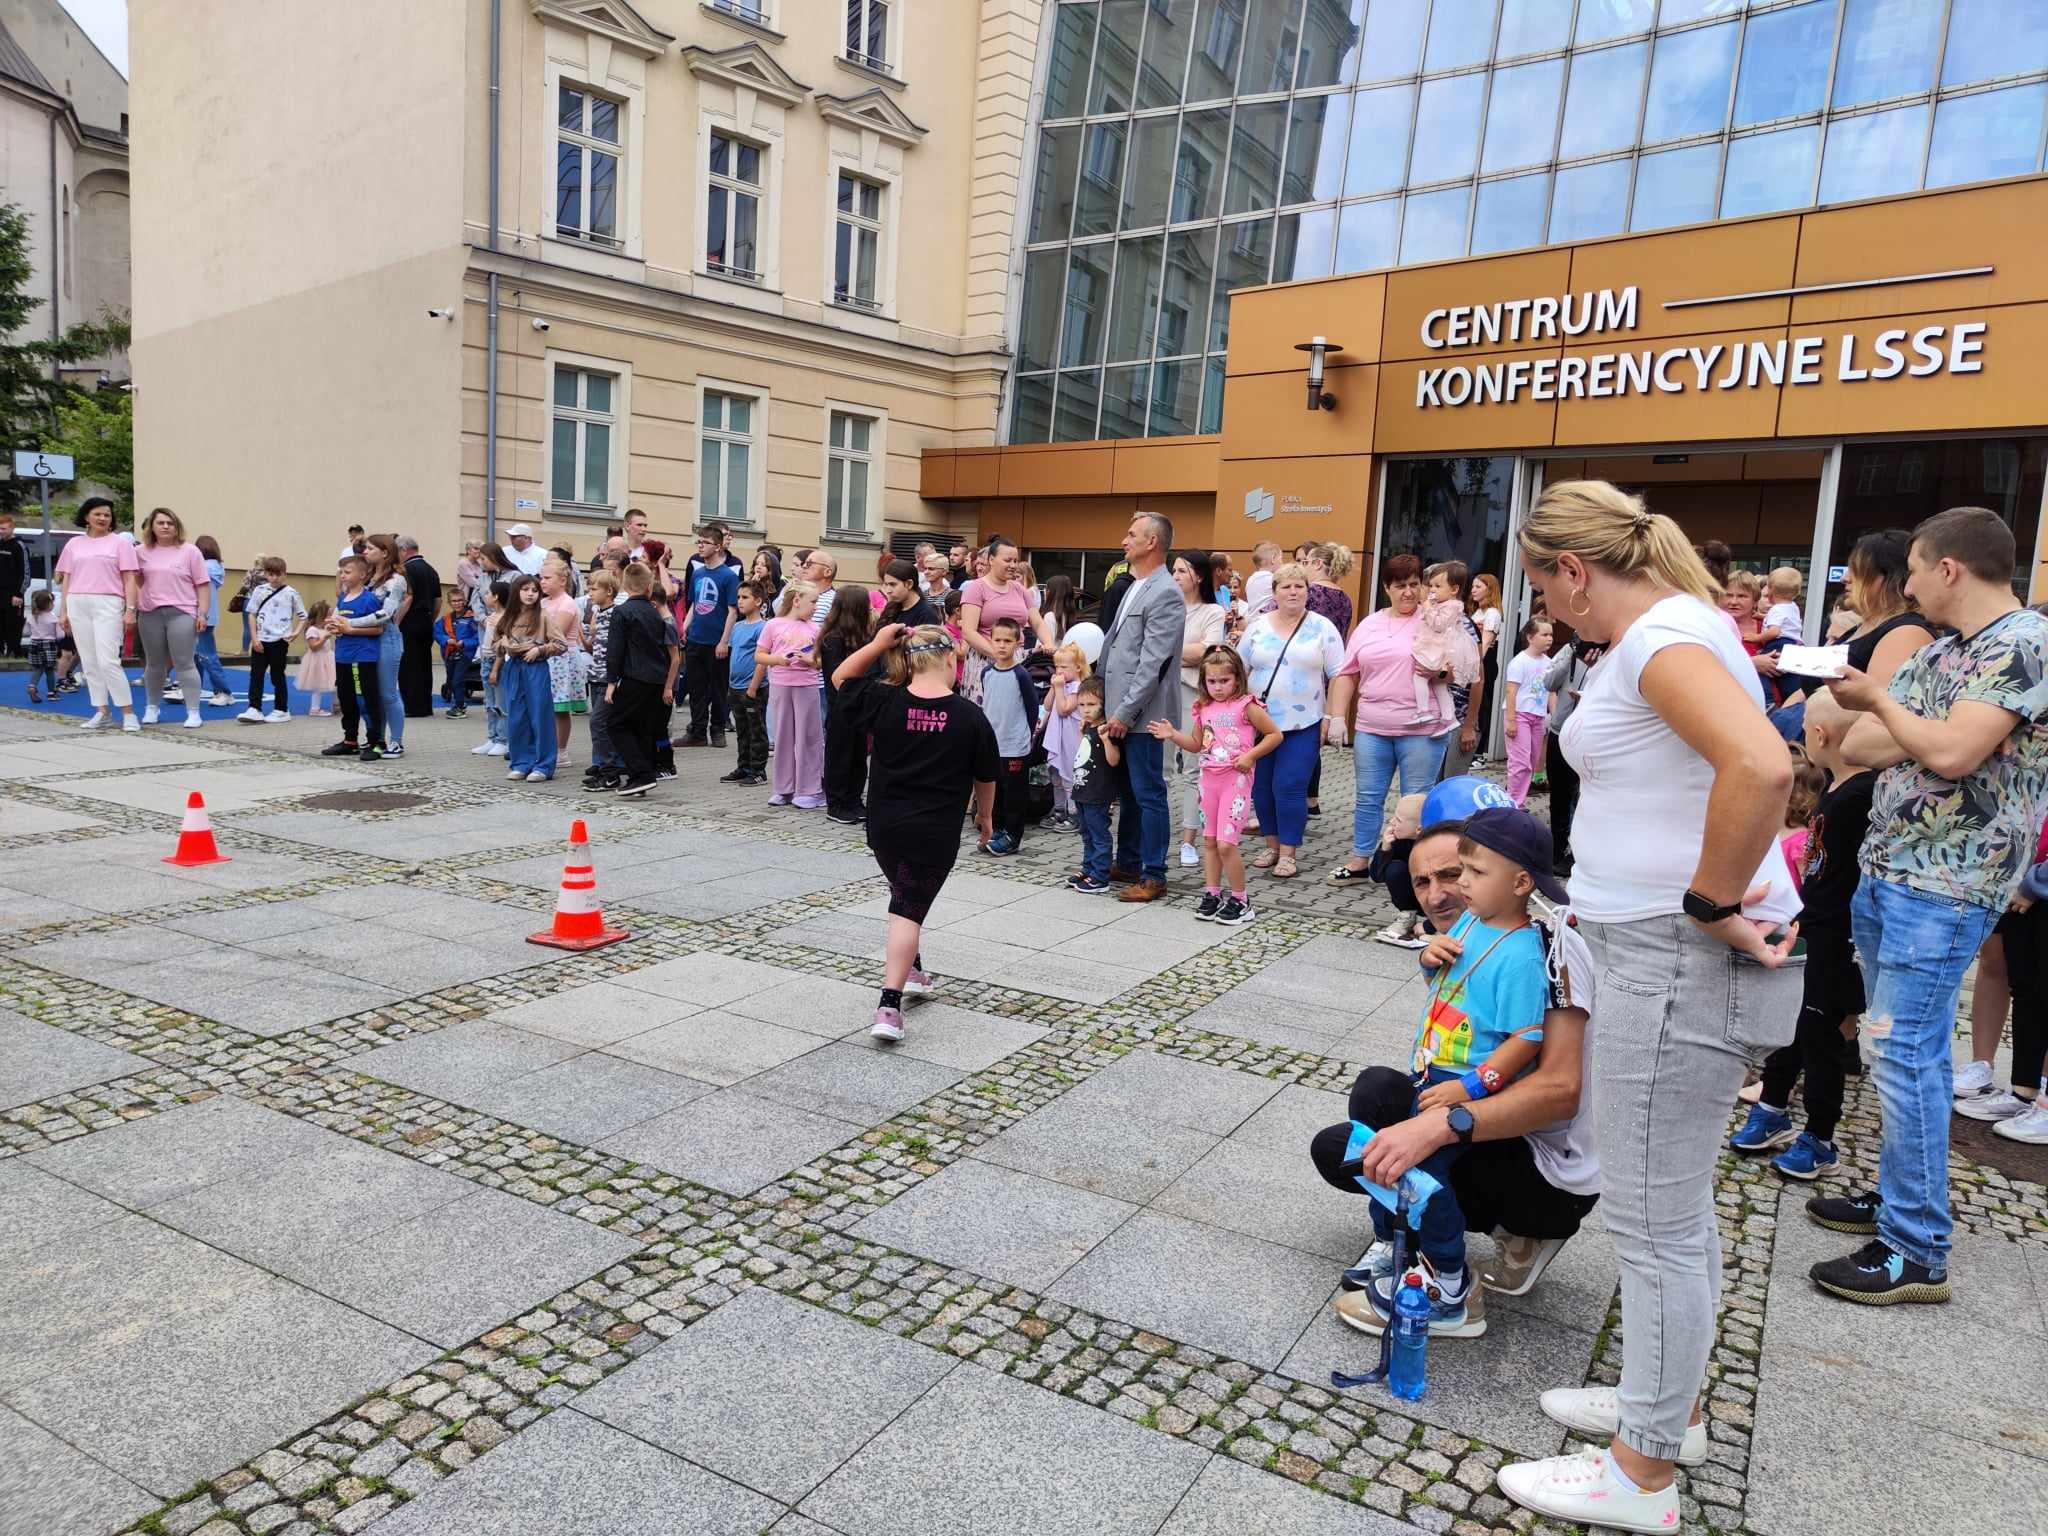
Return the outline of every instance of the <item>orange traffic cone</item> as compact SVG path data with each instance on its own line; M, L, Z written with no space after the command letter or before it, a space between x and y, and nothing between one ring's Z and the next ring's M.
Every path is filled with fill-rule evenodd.
M606 930L596 894L596 885L584 820L578 819L572 822L567 858L551 930L529 935L529 943L576 951L595 949L630 937L626 930Z
M165 863L183 867L191 867L229 861L228 857L218 850L201 793L193 790L189 796L175 853L162 859Z

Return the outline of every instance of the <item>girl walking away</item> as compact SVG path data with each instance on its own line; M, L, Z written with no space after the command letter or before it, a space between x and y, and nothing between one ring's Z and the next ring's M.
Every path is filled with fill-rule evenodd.
M168 508L156 508L142 526L138 556L140 567L140 613L137 631L145 659L145 726L158 722L167 674L174 673L186 706L185 726L195 729L203 725L201 685L196 660L197 633L204 626L213 591L200 551L185 539L182 521Z
M286 723L290 719L285 667L291 642L310 618L297 591L286 583L286 562L279 556L266 556L262 564L263 580L246 595L244 612L252 629L247 708L236 718L245 723ZM270 679L274 705L267 715L263 709L264 680L267 673Z
M822 681L816 666L818 627L808 620L816 599L815 589L796 581L784 589L777 616L763 628L757 650L755 679L756 687L765 679L770 688L769 713L775 745L771 805L813 808L824 805L823 778L824 756L823 727L817 702Z
M563 631L544 605L537 578L521 575L511 583L509 610L499 629L500 672L509 725L508 780L546 781L552 778L557 758L548 662L567 647Z
M1053 777L1054 809L1047 825L1078 831L1072 796L1075 759L1081 729L1080 697L1082 684L1090 675L1090 664L1078 646L1064 643L1055 654L1053 680L1047 695L1043 736L1044 748Z
M1249 900L1244 865L1239 850L1240 835L1252 808L1252 778L1256 762L1279 748L1283 733L1250 693L1244 661L1234 650L1218 644L1202 660L1203 692L1192 713L1191 728L1183 732L1164 719L1149 722L1149 734L1199 755L1205 892L1196 910L1197 919L1235 926L1249 922L1256 915ZM1227 880L1229 897L1222 895Z
M484 588L484 609L477 656L484 697L487 736L484 742L471 749L473 755L505 756L508 751L508 729L497 646L498 634L510 597L509 582L498 578Z
M826 714L824 744L824 782L828 819L842 825L858 825L865 814L863 798L867 768L865 735L852 725L852 710L842 710L837 678L842 662L871 642L873 614L867 591L856 584L839 585L830 611L817 639L818 667L826 683Z
M478 625L469 610L466 592L459 586L449 593L447 613L435 620L432 637L444 660L447 699L450 706L446 713L447 718L458 719L466 716L468 680L472 663L479 644Z
M135 544L113 533L113 503L95 496L82 504L76 518L85 536L65 541L54 570L60 593L57 609L58 624L75 641L94 712L80 727L89 731L105 727L109 720L109 701L121 713L123 731L139 731L142 723L133 710L130 682L120 662L125 634L135 628L140 590L140 563Z
M304 631L305 651L297 669L297 685L309 698L308 716L327 717L333 713L325 701L335 690L336 679L334 641L326 626L333 612L332 604L318 600L306 610Z
M994 732L980 708L954 691L954 644L941 627L925 626L912 630L892 623L838 666L834 679L848 723L872 741L866 840L889 884L889 924L883 985L870 1034L889 1044L903 1039L902 998L931 992L933 982L920 963L921 928L957 857L960 807L972 789L976 823L983 842L991 838L997 755ZM887 657L888 681L868 678L870 669Z
M379 672L385 620L379 615L383 600L365 586L369 563L362 556L351 555L340 562L337 579L340 596L327 626L333 635L343 739L322 750L323 757L357 756L365 763L381 759L385 722ZM359 735L359 722L366 727Z
M1507 790L1517 808L1522 808L1527 798L1533 774L1541 767L1546 740L1549 701L1546 682L1553 629L1548 621L1532 618L1521 630L1522 648L1505 670L1503 713L1508 744Z
M571 765L569 748L575 715L588 713L587 679L588 659L577 603L571 591L574 576L571 564L557 558L545 562L538 580L542 605L560 637L560 647L548 656L548 675L555 747L555 766Z
M31 669L28 690L28 702L56 701L58 690L57 668L61 647L62 632L56 618L52 593L44 588L33 595L24 634L25 650Z

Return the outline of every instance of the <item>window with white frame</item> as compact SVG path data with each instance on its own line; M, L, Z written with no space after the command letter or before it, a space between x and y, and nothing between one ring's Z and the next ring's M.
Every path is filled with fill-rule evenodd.
M846 57L853 62L881 72L889 69L890 22L893 0L846 0Z
M700 520L721 519L730 524L751 525L758 521L751 504L755 457L759 450L760 401L752 397L709 389L704 393L700 429Z
M763 197L765 149L718 129L710 133L706 260L709 271L754 282L761 281L760 227Z
M707 0L712 9L729 14L759 26L766 26L770 24L769 0Z
M562 238L581 240L612 249L622 245L619 230L619 199L623 108L618 102L591 92L582 85L563 82L558 86L555 233Z
M826 476L826 535L872 536L870 508L876 450L876 418L835 409L829 413Z
M554 371L551 417L550 497L554 507L614 508L614 447L618 417L619 376L582 368L557 365Z
M843 171L838 177L835 230L835 270L833 295L835 302L877 311L883 307L879 276L883 230L883 200L886 190L879 184Z

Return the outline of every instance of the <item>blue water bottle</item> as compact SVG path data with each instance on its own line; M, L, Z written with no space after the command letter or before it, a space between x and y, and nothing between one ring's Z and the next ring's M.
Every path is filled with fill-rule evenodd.
M1425 1361L1431 1309L1420 1271L1409 1271L1395 1296L1392 1321L1392 1343L1389 1385L1395 1396L1412 1402L1423 1395L1425 1383Z

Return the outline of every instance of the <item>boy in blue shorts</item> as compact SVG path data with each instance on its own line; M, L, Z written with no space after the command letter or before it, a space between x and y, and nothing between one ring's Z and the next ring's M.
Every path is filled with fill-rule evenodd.
M1416 1165L1442 1185L1423 1208L1418 1231L1421 1270L1431 1309L1432 1336L1477 1337L1486 1331L1475 1274L1466 1265L1466 1220L1451 1184L1450 1169L1467 1147L1474 1122L1461 1106L1499 1091L1534 1064L1541 1048L1544 1014L1551 1004L1546 942L1529 914L1531 897L1539 893L1558 905L1566 900L1563 884L1550 874L1553 852L1548 828L1521 810L1488 809L1468 819L1459 844L1466 912L1448 933L1433 939L1421 957L1423 974L1432 984L1407 1073L1376 1067L1362 1075L1352 1103L1363 1094L1380 1110L1370 1127L1376 1131L1425 1110L1446 1109L1457 1140ZM1391 1245L1395 1216L1374 1200L1369 1207L1379 1240L1364 1269L1345 1275L1363 1287L1337 1304L1340 1319L1366 1333L1380 1333L1402 1277L1393 1273Z

